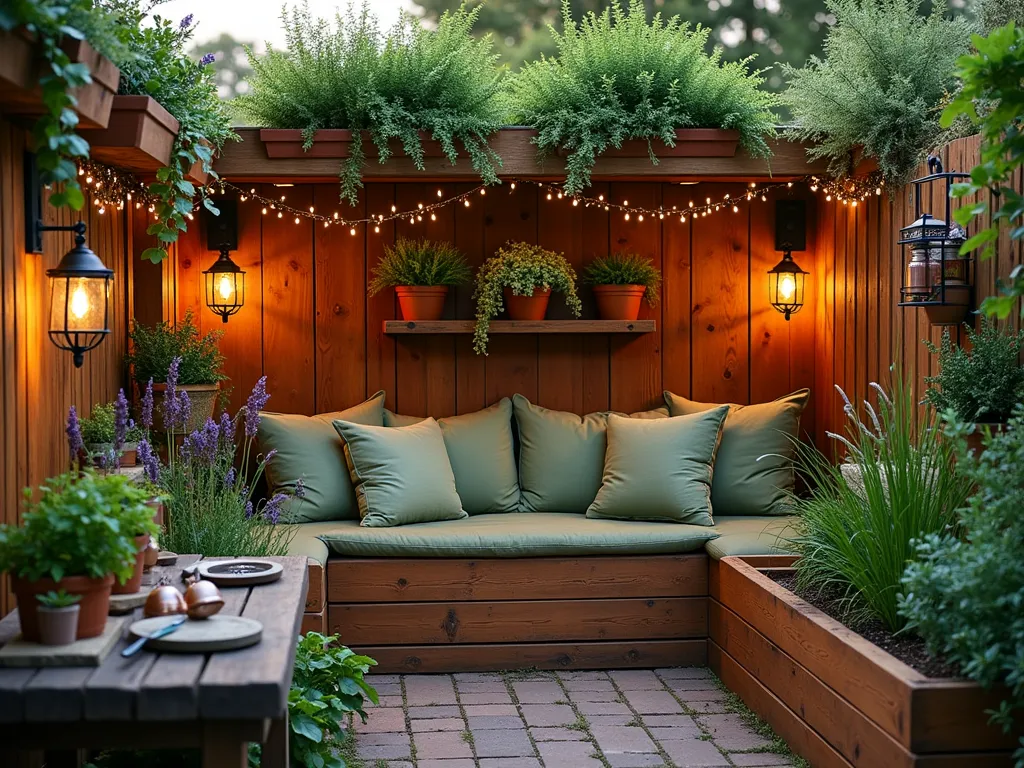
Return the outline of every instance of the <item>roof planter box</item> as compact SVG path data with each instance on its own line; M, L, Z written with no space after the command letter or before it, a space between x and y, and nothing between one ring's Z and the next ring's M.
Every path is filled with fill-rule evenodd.
M45 63L38 54L34 37L23 31L0 31L0 113L16 117L37 117L45 112L39 83ZM77 102L75 110L79 118L79 127L85 129L101 129L107 127L120 79L120 70L108 59L99 53L87 42L66 37L61 45L73 63L84 63L89 67L93 83L72 90Z
M118 95L114 99L108 126L104 130L83 131L82 135L90 144L92 159L142 175L152 175L158 170L169 165L174 142L180 127L179 122L152 97L135 95ZM208 175L202 172L201 163L196 163L185 176L190 180L204 185Z

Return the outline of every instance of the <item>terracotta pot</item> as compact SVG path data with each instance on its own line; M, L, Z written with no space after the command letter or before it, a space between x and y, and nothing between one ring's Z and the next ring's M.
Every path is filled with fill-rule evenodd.
M163 502L158 499L152 499L146 502L147 506L154 510L154 522L159 526L163 527L164 507Z
M396 286L395 290L403 320L410 321L435 321L440 320L443 314L445 301L449 288L445 286Z
M90 155L92 159L141 174L153 174L161 168L169 165L174 142L180 127L179 122L152 97L119 95L114 98L109 124L104 130L83 131L82 136L90 145Z
M82 595L76 638L81 639L98 636L104 631L108 614L111 590L114 579L113 573L100 578L92 578L84 576L70 576L57 581L47 577L30 582L16 576L12 578L12 589L16 597L22 636L30 642L40 642L37 610L39 606L36 595L62 589L71 594Z
M92 443L85 446L87 452L94 455L93 466L101 466L102 461L99 456L109 456L113 454L113 443ZM120 453L120 467L134 467L137 463L137 443L125 443ZM111 469L113 467L105 466L102 468Z
M150 540L148 533L134 537L137 548L137 553L135 561L133 574L124 584L120 584L115 580L111 590L112 594L133 594L140 591L142 578L145 566L145 561L146 553Z
M219 393L219 383L204 385L178 385L177 390L187 392L191 406L190 418L184 429L177 429L176 434L187 434L203 427L207 418L213 417L216 404ZM153 387L154 401L154 419L159 430L165 431L162 414L162 405L167 383L154 383Z
M594 285L593 289L600 318L607 320L622 320L633 321L638 319L642 301L646 291L645 285Z
M60 608L50 608L40 605L37 610L37 617L39 628L40 641L43 645L54 646L60 646L72 644L76 639L80 610L80 606L77 604Z
M537 321L544 320L551 293L550 288L543 288L535 287L532 296L518 296L513 294L511 289L507 287L504 290L504 302L509 318L515 321Z
M120 456L120 467L132 467L136 466L138 462L137 453L137 443L125 443L122 448Z

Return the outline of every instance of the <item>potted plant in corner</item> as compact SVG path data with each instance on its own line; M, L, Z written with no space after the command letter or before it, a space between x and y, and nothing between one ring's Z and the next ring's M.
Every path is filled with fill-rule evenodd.
M218 342L222 334L219 330L201 334L195 323L193 313L190 309L176 326L166 322L150 327L134 322L130 334L132 348L127 357L134 378L140 388L147 386L147 382L153 381L153 395L157 405L156 412L162 415L165 411L161 406L168 387L168 375L174 360L178 357L176 391L188 393L188 422L173 431L186 434L201 427L214 413L221 382L227 378L221 372L224 359L218 348ZM161 421L161 431L167 431Z
M977 453L983 449L982 433L1002 431L1018 403L1024 401L1024 366L1019 362L1024 333L1002 328L987 316L982 316L980 328L977 332L965 325L968 344L955 345L947 328L938 347L926 339L924 343L931 353L938 356L939 374L924 379L928 386L924 399L941 414L954 414L957 420L975 424L975 429L967 438L968 446Z
M38 490L38 500L33 502L31 490L26 492L26 508L22 525L0 525L0 569L11 574L23 638L32 642L40 641L37 595L62 590L81 597L76 638L80 639L101 635L105 628L112 585L116 579L123 582L132 576L138 555L135 528L121 524L139 506L151 514L144 504L147 494L120 474L100 475L86 469L49 479Z
M95 405L89 418L81 419L80 426L86 452L96 466L103 467L117 466L132 467L136 465L138 443L144 436L144 431L128 415L128 404L122 389L114 403Z
M35 596L39 604L37 611L41 644L56 646L71 644L76 639L80 608L81 595L71 594L62 589Z
M544 319L552 290L563 293L569 310L578 318L581 313L581 304L577 294L575 271L562 254L523 242L509 242L497 250L494 255L483 264L478 273L474 296L477 301L476 324L474 335L474 349L479 354L486 354L490 321L506 308L511 321L539 321Z
M600 257L591 262L584 275L584 282L593 286L599 317L608 320L637 320L642 302L645 298L650 306L655 306L658 300L661 281L661 273L649 259L633 253L617 253L607 257Z
M369 286L369 295L372 296L389 287L394 287L403 319L409 321L436 321L442 317L446 297L450 287L466 283L472 275L463 255L450 243L398 238L393 246L385 246L383 257L373 269L373 277Z

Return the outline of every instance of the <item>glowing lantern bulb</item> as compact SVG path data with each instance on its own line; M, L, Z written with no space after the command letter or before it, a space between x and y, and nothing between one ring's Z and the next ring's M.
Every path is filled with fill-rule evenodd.
M70 311L75 318L80 320L85 317L89 310L89 301L84 282L79 280L73 292L70 304Z
M788 302L795 296L796 286L795 280L792 275L782 275L780 279L778 289L780 298L784 301Z
M221 298L226 301L230 299L234 291L233 282L229 275L226 274L221 276L218 285L218 292Z

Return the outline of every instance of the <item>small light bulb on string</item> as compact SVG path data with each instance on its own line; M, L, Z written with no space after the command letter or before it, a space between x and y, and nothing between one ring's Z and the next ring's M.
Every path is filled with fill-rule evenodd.
M441 189L438 189L436 193L438 198L442 198L443 197L443 193Z
M629 204L628 200L623 200L622 206L628 206Z
M549 191L546 196L546 198L548 201L552 200L552 195Z
M577 199L573 198L572 203L573 206L576 207L579 205L579 201Z
M691 208L691 210L694 206L694 202L692 200L690 201L689 202L689 208Z
M380 233L380 229L379 225L375 225L374 229L374 233L378 234Z
M350 234L351 236L355 236L357 233L357 231L355 227L352 227L350 230Z
M300 222L300 219L297 215L294 220L294 222L297 226Z
M101 206L98 211L99 214L102 215L105 213L105 207Z
M732 206L732 210L734 213L738 213L740 209L739 208L736 204Z
M263 207L262 210L262 214L265 215L268 213L268 209L265 207Z
M278 211L277 216L278 219L282 219L283 217L283 212Z
M510 188L513 192L516 188L516 182L511 182L510 187Z
M681 215L680 218L680 223L686 223L686 217L685 215Z
M315 212L315 209L313 205L309 206L309 211L311 214Z
M486 194L486 189L481 187L479 191L481 196L485 196Z
M422 222L422 215L418 215L417 214L416 219L418 222Z
M638 220L639 222L643 222L644 221L644 217L642 213L638 215Z
M430 215L431 221L436 221L437 218L435 213L431 213Z
M424 206L425 205L421 202L422 203L418 203L418 208L419 210L423 210Z
M563 194L560 190L557 194L557 197L560 201L563 197Z
M598 199L600 201L604 201L604 196L603 194L599 194Z
M462 202L464 202L464 207L469 208L470 206L470 201L467 199L466 199Z
M330 223L329 221L324 221L323 224L324 224L324 228L327 229L329 227Z
M393 204L391 207L391 212L393 213L397 212L397 206Z

